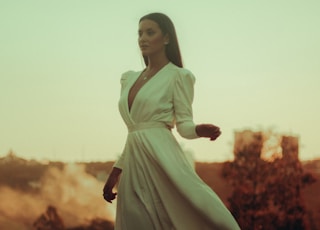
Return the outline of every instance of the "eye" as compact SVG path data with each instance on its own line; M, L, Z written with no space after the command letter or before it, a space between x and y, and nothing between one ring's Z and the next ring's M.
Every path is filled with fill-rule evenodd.
M147 30L147 34L150 36L156 33L154 32L156 31L149 29L151 30Z
M155 34L157 32L151 29L147 29L149 30L146 30L146 32L144 32L140 30L138 32L138 36L141 37L144 33L149 36L151 36Z

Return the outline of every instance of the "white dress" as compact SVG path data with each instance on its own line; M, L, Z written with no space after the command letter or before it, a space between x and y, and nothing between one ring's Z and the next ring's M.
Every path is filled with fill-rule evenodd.
M121 168L122 172L118 189L116 218L115 225L115 230L169 230L173 229L180 230L233 230L240 229L234 218L216 194L198 176L170 130L176 125L178 133L182 136L189 139L197 138L192 114L193 89L195 78L191 72L183 68L179 68L170 62L166 65L142 87L136 95L129 112L128 95L130 89L141 73L130 71L123 74L121 80L121 94L119 102L119 109L122 117L128 128L128 135L124 150L119 160L115 163L114 167Z

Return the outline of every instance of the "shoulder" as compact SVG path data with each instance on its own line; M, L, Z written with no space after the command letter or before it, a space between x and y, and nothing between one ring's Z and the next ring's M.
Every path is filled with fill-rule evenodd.
M127 71L121 74L121 80L124 80L128 78L136 73L135 71L130 70L128 71Z
M182 68L177 66L172 63L170 63L168 68L172 73L175 77L177 81L189 81L193 83L194 83L196 79L194 75L190 70L186 68Z
M131 77L136 75L137 73L138 75L138 72L130 70L128 71L127 71L121 74L120 82L122 85L126 84L126 83Z

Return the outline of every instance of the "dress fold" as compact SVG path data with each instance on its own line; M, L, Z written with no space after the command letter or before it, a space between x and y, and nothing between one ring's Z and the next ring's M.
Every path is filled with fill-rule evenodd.
M121 94L119 102L120 113L128 128L128 133L125 147L121 156L114 166L121 168L122 172L118 188L117 207L115 226L115 230L216 230L235 230L240 229L230 212L212 189L201 180L190 163L186 155L170 130L177 126L180 134L191 139L198 137L195 132L195 126L192 115L193 86L195 79L191 72L169 63L142 87L137 94L129 112L128 105L128 92L141 72L126 72L121 78Z

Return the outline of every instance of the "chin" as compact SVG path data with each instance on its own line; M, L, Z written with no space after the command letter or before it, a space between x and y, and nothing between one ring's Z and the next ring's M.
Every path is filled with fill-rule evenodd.
M144 55L149 55L147 54L151 53L146 50L141 50L141 53Z

